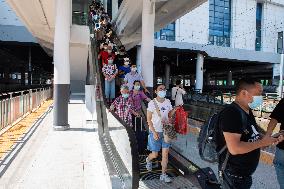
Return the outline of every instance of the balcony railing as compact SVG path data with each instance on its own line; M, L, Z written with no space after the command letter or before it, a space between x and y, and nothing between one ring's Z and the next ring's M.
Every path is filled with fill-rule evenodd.
M0 94L0 131L10 125L11 125L15 124L18 120L22 118L29 113L35 110L46 100L52 97L52 89L50 88L37 88L39 89L34 89L22 91L8 93L4 93Z

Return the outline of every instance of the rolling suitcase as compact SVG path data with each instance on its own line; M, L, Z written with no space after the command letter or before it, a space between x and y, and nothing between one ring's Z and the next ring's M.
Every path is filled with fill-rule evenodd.
M142 153L146 150L147 146L147 132L144 127L143 125L143 121L142 117L135 117L134 120L134 129L135 133L138 146L138 150L139 154L144 154Z

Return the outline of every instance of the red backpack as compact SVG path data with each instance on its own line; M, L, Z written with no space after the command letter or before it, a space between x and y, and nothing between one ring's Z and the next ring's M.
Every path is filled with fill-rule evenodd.
M184 110L185 109L181 106L177 108L175 113L175 117L174 124L176 132L180 134L185 135L189 133L188 118L188 113Z

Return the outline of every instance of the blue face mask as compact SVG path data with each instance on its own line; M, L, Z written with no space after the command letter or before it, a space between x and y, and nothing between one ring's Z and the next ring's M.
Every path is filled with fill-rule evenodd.
M140 90L140 86L134 86L134 90Z
M122 95L123 98L128 98L129 96L129 94L127 93L123 94Z
M156 94L161 98L165 98L166 94L166 91L160 91Z
M248 104L251 109L254 109L262 105L263 101L263 96L253 96L253 102Z

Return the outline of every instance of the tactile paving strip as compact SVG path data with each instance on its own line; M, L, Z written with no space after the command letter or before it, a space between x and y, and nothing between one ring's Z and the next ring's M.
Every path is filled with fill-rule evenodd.
M139 189L182 189L197 188L190 181L179 174L170 164L168 165L167 174L172 178L172 182L170 183L166 183L162 181L158 180L161 174L161 168L160 161L159 159L153 162L153 169L150 173L148 170L147 172L145 158L146 160L147 155L141 155L139 156L140 168L140 176Z
M157 179L148 180L140 181L139 184L139 189L197 189L190 181L182 176L177 176L179 177L174 177L171 183L166 183Z
M11 151L12 148L14 144L16 144L27 131L31 128L33 124L48 108L53 102L53 100L48 100L42 104L40 108L28 115L16 124L10 128L0 136L0 162L4 156Z

